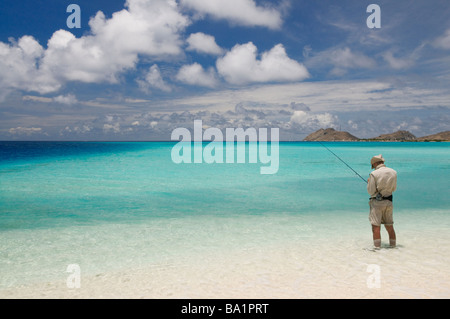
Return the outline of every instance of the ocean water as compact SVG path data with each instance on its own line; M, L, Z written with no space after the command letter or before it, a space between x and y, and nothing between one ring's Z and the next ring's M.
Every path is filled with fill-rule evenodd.
M360 178L320 144L308 142L280 143L278 173L271 175L260 174L261 163L176 164L170 158L175 142L0 142L0 290L52 282L66 282L68 265L77 264L84 276L95 276L134 269L161 269L189 265L201 268L210 287L220 278L233 281L225 272L238 264L256 277L242 285L239 296L248 296L265 285L268 296L285 296L281 283L302 280L302 284L289 289L291 297L323 296L318 293L326 284L335 290L346 285L341 281L330 285L329 273L354 274L363 290L367 275L365 266L371 264L383 265L383 278L399 278L388 270L393 267L404 275L415 268L414 279L389 284L391 295L428 297L450 297L449 257L450 239L450 143L328 142L324 144L366 179L370 172L370 157L382 153L387 165L398 171L398 189L394 195L394 217L398 245L396 249L372 252L366 185ZM175 296L180 283L171 294L164 294L164 286L151 296ZM110 281L97 288L113 290L118 281ZM168 282L162 273L152 282ZM272 276L291 273L286 281ZM202 297L214 297L210 290L205 290ZM387 234L382 232L383 248L387 241ZM190 283L197 291L204 287ZM355 287L355 283L347 280L349 286Z

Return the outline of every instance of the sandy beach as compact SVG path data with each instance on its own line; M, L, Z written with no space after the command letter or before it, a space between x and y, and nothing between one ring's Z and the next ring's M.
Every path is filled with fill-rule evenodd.
M222 298L226 299L269 298L301 299L306 298L408 298L448 298L450 294L450 286L449 255L437 249L432 253L427 248L427 258L421 258L425 247L433 243L417 238L411 238L394 249L384 246L376 252L363 247L356 241L339 240L332 245L319 241L314 244L302 245L235 251L225 255L205 255L201 260L190 258L158 264L113 272L81 275L80 288L68 288L66 279L0 290L0 298L160 298L164 299L179 298ZM374 280L378 268L379 281Z

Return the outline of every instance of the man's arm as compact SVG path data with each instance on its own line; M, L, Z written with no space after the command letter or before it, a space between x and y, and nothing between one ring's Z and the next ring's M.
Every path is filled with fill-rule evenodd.
M371 197L375 196L378 191L377 192L376 182L374 177L371 173L368 180L367 189L367 190L369 194Z

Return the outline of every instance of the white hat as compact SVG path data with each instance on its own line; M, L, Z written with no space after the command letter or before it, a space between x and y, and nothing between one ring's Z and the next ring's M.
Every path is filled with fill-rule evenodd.
M371 160L371 165L373 166L375 163L382 162L384 163L385 161L383 157L382 158L382 154L378 154L380 155L373 156Z

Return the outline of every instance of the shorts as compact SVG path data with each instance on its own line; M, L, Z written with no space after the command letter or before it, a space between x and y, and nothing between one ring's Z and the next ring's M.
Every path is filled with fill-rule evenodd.
M394 221L393 220L393 205L391 201L385 200L379 201L375 199L371 199L369 202L370 209L369 218L370 223L375 226L379 226L382 224L389 226L389 225L393 225Z

